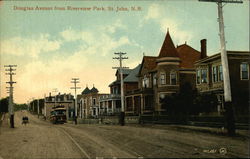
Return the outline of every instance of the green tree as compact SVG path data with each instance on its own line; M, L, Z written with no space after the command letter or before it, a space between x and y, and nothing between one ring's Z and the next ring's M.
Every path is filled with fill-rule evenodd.
M0 112L8 112L8 97L4 98L3 97L0 101Z

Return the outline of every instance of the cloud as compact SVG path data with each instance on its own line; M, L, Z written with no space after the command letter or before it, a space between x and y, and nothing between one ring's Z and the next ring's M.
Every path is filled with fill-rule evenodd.
M16 80L18 83L15 91L18 102L25 102L25 98L32 97L41 97L46 93L48 94L54 88L58 88L59 91L63 93L71 92L70 87L72 87L71 78L76 77L80 77L80 85L84 87L87 83L91 87L93 83L101 92L109 93L109 89L108 85L115 79L114 72L112 68L112 59L110 56L110 63L105 63L106 55L111 55L121 47L127 45L138 47L140 47L135 41L131 40L125 35L122 36L114 34L120 29L126 29L126 28L119 19L111 25L104 25L92 30L78 30L71 28L67 29L55 34L55 36L45 34L37 36L33 36L30 38L17 37L1 42L1 53L5 53L27 57L25 56L36 57L26 63L19 64L22 70L22 73L17 73ZM53 54L45 60L38 56L44 52L53 52ZM99 59L94 59L92 58L98 55L98 56L102 55L103 61ZM97 65L97 61L103 64L103 66ZM62 48L70 46L66 51ZM24 93L27 97L22 96ZM67 50L71 48L73 50Z
M182 25L181 20L170 18L168 17L170 16L163 16L168 14L167 11L167 9L164 10L164 8L158 4L153 4L149 6L147 13L144 17L140 23L140 25L141 27L147 23L148 23L153 20L154 22L158 23L159 26L161 31L164 33L169 29L170 33L171 34L173 39L178 43L184 43L185 41L189 41L193 38L193 34L189 31L180 29L183 24Z
M162 10L162 8L157 4L153 4L149 6L147 14L144 16L144 20L156 19L160 17L161 14L160 14Z
M33 37L25 37L27 38L19 37L14 37L0 42L1 54L10 54L18 56L21 56L26 55L32 57L37 58L41 53L46 52L54 51L59 49L61 45L61 42L59 41L53 40L55 41L50 40L50 35L48 34L39 34L41 35L31 38Z
M112 36L112 33L115 33L118 28L122 28L125 29L126 27L122 24L120 20L118 20L112 25L110 25L102 26L96 30L92 31L80 30L75 30L71 28L65 30L60 33L60 35L66 43L67 42L79 41L80 45L79 44L78 52L80 52L84 54L99 54L103 56L104 56L123 45L134 45L138 47L138 44L132 43L130 41L128 37L127 36L123 36L119 37Z

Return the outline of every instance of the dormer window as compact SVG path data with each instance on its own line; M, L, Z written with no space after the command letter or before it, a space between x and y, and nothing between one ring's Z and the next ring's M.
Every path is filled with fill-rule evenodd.
M170 85L177 85L177 75L175 71L172 71L170 74Z

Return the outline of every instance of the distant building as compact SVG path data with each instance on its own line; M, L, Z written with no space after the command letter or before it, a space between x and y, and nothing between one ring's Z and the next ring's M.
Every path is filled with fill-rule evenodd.
M236 113L241 114L248 114L249 112L249 67L250 51L227 51L229 68L230 80L231 89L232 95L232 100L235 106ZM198 91L202 94L215 94L217 97L219 103L216 111L219 114L224 111L224 107L223 103L224 99L223 76L222 72L221 57L220 53L204 58L200 60L195 63L196 71L196 86Z
M98 91L99 93L98 89L93 86L92 90L87 87L82 91L81 95L79 95L79 112L80 118L98 118L100 110L99 100L100 96L107 95L105 94L99 94Z
M116 75L116 80L114 81L109 85L110 89L110 94L108 95L104 95L100 97L100 104L101 114L104 115L110 115L119 114L121 110L121 86L120 81L121 83L120 75L120 71L119 68L116 72L115 77ZM138 88L138 79L137 75L140 68L140 65L139 65L133 69L123 69L124 90L124 93L128 91L131 91Z
M67 119L70 118L72 118L74 115L74 96L70 94L61 94L59 93L55 96L51 96L51 93L49 93L49 96L44 98L44 105L43 112L45 116L45 109L46 111L46 118L49 118L50 114L51 111L54 106L64 106L66 109L66 113Z
M195 90L195 69L194 65L195 61L199 60L202 56L206 56L206 51L201 53L188 45L186 43L175 48L174 44L168 31L158 56L157 57L151 56L144 56L140 67L138 73L138 88L131 91L126 91L125 102L125 111L127 115L152 114L164 114L168 108L163 108L160 101L166 96L169 96L173 94L178 92L183 84L190 83ZM205 39L200 42L202 43L201 50L204 50L205 44Z

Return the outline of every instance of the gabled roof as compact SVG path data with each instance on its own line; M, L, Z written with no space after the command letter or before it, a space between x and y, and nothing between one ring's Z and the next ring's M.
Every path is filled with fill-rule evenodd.
M87 87L82 91L82 95L85 94L87 94L91 92L89 88Z
M167 33L161 49L158 57L179 57L174 44L169 33L169 31L167 31Z
M127 75L133 70L129 69L123 69L122 71L123 75ZM115 76L116 75L119 73L120 75L120 69L117 69Z
M140 69L139 68L139 73L137 74L141 74L142 67L143 68L147 70L150 71L156 68L157 65L156 60L158 57L150 56L144 56L142 61Z
M137 66L133 69L132 70L128 76L126 78L125 76L124 82L138 82L138 77L137 76L139 72L141 65L140 63L138 66Z
M201 54L201 53L193 48L186 44L184 44L179 46L178 45L177 49L176 49L181 60L180 64L180 68L194 68L194 63L199 60L200 60Z

